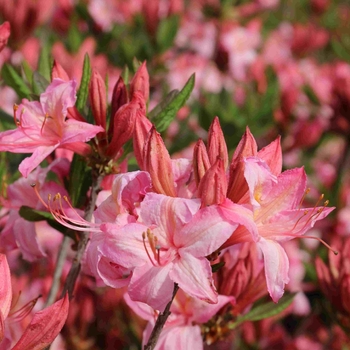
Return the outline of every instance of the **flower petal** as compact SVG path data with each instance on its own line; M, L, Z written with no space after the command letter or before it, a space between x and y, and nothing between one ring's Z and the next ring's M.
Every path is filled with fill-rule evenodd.
M163 311L168 302L171 300L174 288L174 284L168 275L173 265L170 263L162 267L155 267L149 263L135 269L129 285L128 292L131 300L143 302L158 310Z
M0 281L1 279L0 288L0 312L3 320L5 320L8 315L10 309L12 298L12 291L11 278L10 271L6 256L5 255L0 253Z
M265 273L267 285L268 290L270 295L274 302L278 302L278 301L282 296L284 292L284 288L285 284L289 282L288 272L289 270L289 261L287 255L285 251L280 244L271 240L267 240L262 238L258 243L258 245L262 251L264 256Z
M175 262L173 267L169 273L169 277L176 283L178 284L180 288L190 295L210 303L217 303L218 299L216 290L213 284L212 273L210 264L208 260L204 258L198 259L187 253L179 251L181 257Z

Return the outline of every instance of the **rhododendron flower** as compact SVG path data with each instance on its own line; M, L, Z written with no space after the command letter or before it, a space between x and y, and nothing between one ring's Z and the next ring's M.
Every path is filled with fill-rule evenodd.
M114 247L110 245L105 248L109 250L109 255L116 255L126 268L134 268L128 290L130 296L133 300L144 302L156 309L162 310L171 298L175 282L188 294L211 303L218 303L217 294L213 283L210 263L205 257L212 253L222 245L238 225L224 220L220 207L215 205L199 210L201 201L195 200L169 197L164 195L148 193L141 204L140 220L143 224L148 226L147 232L130 232L126 235L119 235ZM113 229L113 226L107 226L106 230Z
M76 99L76 82L72 81L66 82L60 79L54 79L43 94L40 97L40 102L34 101L23 100L22 104L15 108L15 121L17 125L17 129L7 131L0 133L0 151L7 151L15 153L33 153L31 157L27 158L20 164L19 169L23 176L27 177L30 172L37 166L52 152L59 147L70 149L78 153L83 154L89 152L89 147L83 143L93 138L98 133L104 130L102 127L92 125L72 119L66 119L67 115L67 108L74 106Z
M315 222L327 216L334 208L319 207L300 209L305 195L306 185L306 177L303 167L286 171L277 176L271 173L270 169L264 160L258 157L246 157L244 161L244 173L249 189L250 202L249 206L251 211L247 218L252 220L256 224L249 227L240 226L222 247L227 247L233 244L245 242L255 242L264 254L265 272L268 290L272 298L276 303L284 293L284 286L288 281L289 262L285 251L279 243L301 236L313 226ZM228 200L225 204L227 217L229 219L232 204Z

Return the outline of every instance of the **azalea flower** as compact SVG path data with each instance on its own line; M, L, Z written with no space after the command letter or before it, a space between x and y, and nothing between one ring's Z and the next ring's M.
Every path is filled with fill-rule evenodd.
M125 232L112 224L101 225L102 229L115 237L114 242L99 248L107 256L113 256L126 268L133 269L128 290L131 299L144 302L158 310L163 310L166 304L170 301L175 283L188 294L210 303L217 303L217 293L213 284L210 262L205 258L221 246L238 225L224 220L220 207L214 205L200 210L200 200L175 198L153 193L147 193L141 205L139 221L148 228L142 231L142 227L131 229ZM128 226L137 224L124 225L124 231Z
M277 176L273 174L265 161L258 157L248 157L243 159L244 165L244 176L247 182L249 190L250 203L243 205L251 211L247 216L247 221L255 224L250 226L240 226L221 248L244 242L255 242L262 252L264 256L265 272L268 290L272 298L276 303L284 293L284 285L289 282L288 272L289 268L289 262L286 252L279 242L284 242L301 236L311 228L315 223L328 215L335 208L326 208L327 202L321 207L300 209L304 198L306 189L306 175L303 168L299 168L286 171ZM234 211L233 202L226 201L223 210L226 214L228 219Z
M29 101L25 98L20 105L14 107L15 119L17 129L7 131L0 133L0 151L7 151L15 153L33 153L31 157L24 159L19 166L19 170L25 178L37 166L52 152L59 147L69 149L81 154L85 154L89 152L89 146L83 143L88 141L98 133L104 130L102 127L89 124L72 119L66 119L67 115L67 109L74 106L76 99L76 81L70 81L67 82L60 79L53 79L53 81L46 90L40 97L40 101Z

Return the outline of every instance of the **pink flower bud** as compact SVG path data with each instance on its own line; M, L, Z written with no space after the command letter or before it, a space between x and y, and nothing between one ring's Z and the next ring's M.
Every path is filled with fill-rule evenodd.
M54 59L53 69L52 67L51 76L51 80L57 78L61 79L65 81L69 81L70 79L67 73L61 65L55 60Z
M207 171L210 167L211 166L206 148L202 140L198 140L194 148L193 161L193 163L194 175L197 186L198 186L201 180Z
M257 145L255 140L248 127L247 128L235 151L230 165L229 174L229 181L227 194L227 198L231 199L233 202L237 202L246 194L248 190L248 186L244 176L244 170L243 157L253 156L257 155Z
M224 202L226 198L227 184L226 176L224 167L224 163L222 159L218 158L214 165L207 171L201 180L198 189L198 194L201 198L202 206L203 207L215 204L220 204Z
M118 110L124 105L129 102L127 90L122 77L119 77L119 78L117 82L114 87L112 96L111 109L111 118L109 126L108 133L109 139L111 139L114 131L114 118L113 118Z
M138 92L142 94L144 98L144 99L147 103L149 96L149 75L147 69L146 62L143 62L135 74L130 84L130 91L131 99L135 93Z
M135 124L135 128L133 138L133 142L134 154L139 166L141 170L145 170L144 163L144 154L143 152L146 140L150 131L152 127L152 123L148 120L146 116L138 113Z
M153 126L150 132L144 148L144 164L145 170L149 172L151 176L152 184L153 188L156 193L162 194L173 197L176 197L172 167L170 156L160 135Z
M95 70L93 70L90 82L89 91L89 98L93 116L95 121L97 125L102 126L106 131L106 123L107 101L106 88L105 83L100 74Z
M216 162L217 157L219 157L223 160L224 164L224 168L226 169L228 165L228 155L227 148L225 140L220 124L218 117L215 117L210 127L208 135L208 144L207 148L210 161L212 165Z
M114 116L113 127L113 133L112 138L106 152L107 155L113 158L117 155L121 148L133 135L136 119L138 114L143 114L145 110L143 98L140 94L136 94L133 98L130 103L124 105L116 112Z

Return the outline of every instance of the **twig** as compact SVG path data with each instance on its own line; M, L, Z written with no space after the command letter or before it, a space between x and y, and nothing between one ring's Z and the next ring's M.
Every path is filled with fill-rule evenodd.
M157 342L163 328L170 314L171 314L170 309L172 303L176 294L179 289L178 284L175 283L173 292L172 297L168 304L166 306L163 312L159 313L158 317L147 344L144 346L144 350L153 350L156 345Z
M89 238L89 231L82 233L79 241L77 250L76 255L73 261L69 272L62 292L61 297L63 297L68 290L70 300L72 297L75 284L80 272L81 266L81 260L84 254ZM93 180L91 192L91 197L88 205L85 211L85 215L84 216L85 220L90 221L95 207L98 192L99 192L102 179L101 175L93 175Z
M58 291L60 283L60 279L62 274L63 269L66 258L70 240L69 236L64 235L64 237L62 241L57 259L56 265L55 269L52 283L47 300L46 299L45 307L51 305L54 301Z

